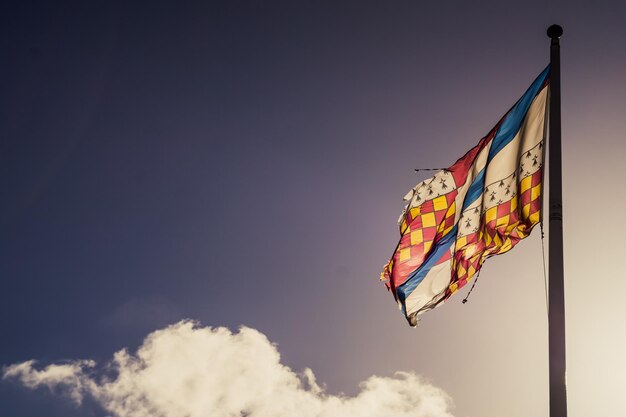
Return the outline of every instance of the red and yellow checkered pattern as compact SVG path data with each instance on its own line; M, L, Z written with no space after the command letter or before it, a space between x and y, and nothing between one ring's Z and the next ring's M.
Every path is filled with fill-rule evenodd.
M486 210L483 214L480 228L477 232L457 238L452 268L453 272L452 280L445 297L446 299L472 279L488 257L506 252L513 248L520 240L528 236L532 228L541 221L541 215L542 169L522 179L519 185L520 193L509 200Z
M385 267L381 276L381 280L387 280L387 284L392 283L388 279L392 271L398 279L394 280L397 287L405 282L411 272L424 261L436 241L449 233L454 227L455 223L456 207L455 198L458 192L455 190L425 202L419 206L408 209L400 225L401 238L393 257Z

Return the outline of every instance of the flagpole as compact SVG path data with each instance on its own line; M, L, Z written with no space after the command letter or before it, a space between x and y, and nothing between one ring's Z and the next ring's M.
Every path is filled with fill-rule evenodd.
M547 35L551 38L550 57L551 70L550 77L549 136L549 311L548 315L549 339L549 373L550 395L550 417L567 417L566 384L565 327L564 290L563 245L562 206L562 172L561 149L561 111L560 88L560 48L559 39L563 32L562 26L552 25L547 30Z

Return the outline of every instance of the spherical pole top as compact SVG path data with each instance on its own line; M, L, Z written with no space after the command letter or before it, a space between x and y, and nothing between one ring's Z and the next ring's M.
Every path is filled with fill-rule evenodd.
M563 29L560 25L552 24L547 30L547 36L553 39L558 39L563 33Z

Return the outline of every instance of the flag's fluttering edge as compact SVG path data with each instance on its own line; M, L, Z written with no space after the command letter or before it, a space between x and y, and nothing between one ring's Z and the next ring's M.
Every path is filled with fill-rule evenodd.
M438 172L435 176L418 184L410 190L404 198L407 203L399 219L400 240L391 259L385 267L381 275L411 325L417 325L418 316L442 303L476 276L487 257L507 252L522 239L528 236L532 228L540 222L541 208L546 107L548 99L549 66L537 78L519 100L487 135L473 148L449 168Z

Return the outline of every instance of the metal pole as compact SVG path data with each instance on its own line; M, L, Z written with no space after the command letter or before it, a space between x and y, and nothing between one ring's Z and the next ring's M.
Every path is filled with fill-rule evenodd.
M562 173L561 150L561 112L560 89L560 48L559 39L563 32L562 26L552 25L547 29L547 35L551 38L550 59L551 66L550 81L549 128L549 315L548 319L549 335L549 373L550 395L550 417L567 417L566 382L565 315L564 302L563 234L562 213Z

